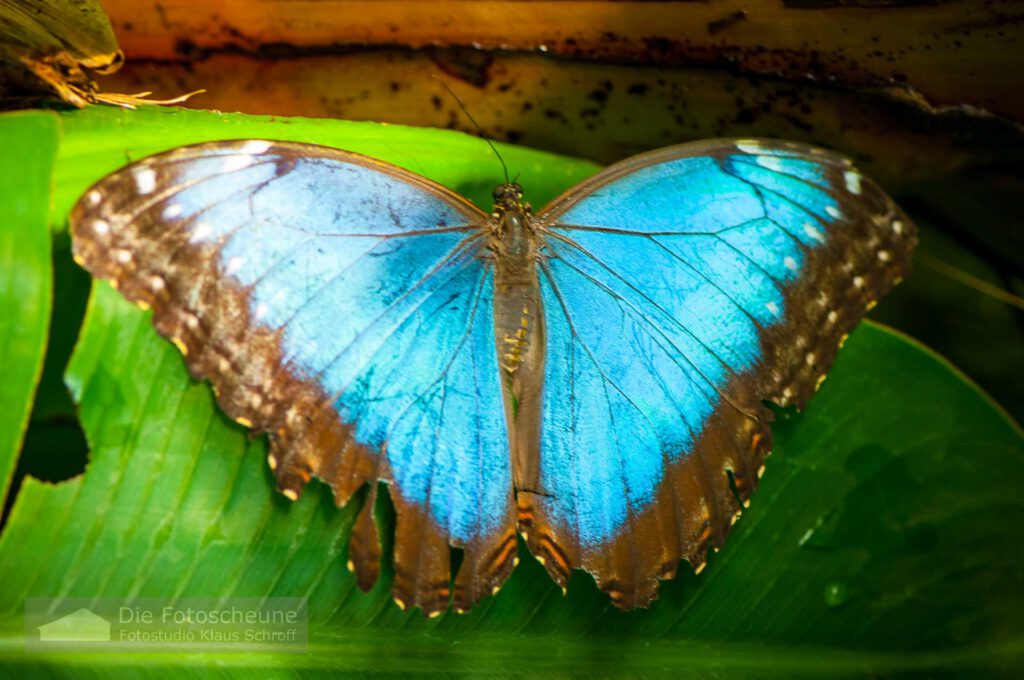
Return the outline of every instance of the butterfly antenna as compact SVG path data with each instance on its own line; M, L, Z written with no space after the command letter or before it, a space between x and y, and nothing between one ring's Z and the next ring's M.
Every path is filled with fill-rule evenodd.
M511 184L507 165L488 135L472 116L465 105L455 92L445 81L438 77L434 76L448 92L458 105L467 118L479 132L480 137L484 139L500 162L502 166L506 184Z

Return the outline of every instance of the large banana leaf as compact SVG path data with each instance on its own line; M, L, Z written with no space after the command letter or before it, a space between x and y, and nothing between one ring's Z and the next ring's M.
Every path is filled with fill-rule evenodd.
M401 671L480 675L513 672L599 674L618 668L638 675L670 670L718 676L872 675L1012 672L1024 654L1024 554L1019 548L1019 528L1024 520L1024 437L1008 417L954 368L911 340L867 323L852 335L820 393L804 413L779 412L776 447L759 490L730 539L699 577L687 572L665 585L651 610L620 613L584 573L575 573L565 598L527 554L505 589L466 615L449 614L432 621L399 610L389 599L389 573L369 595L359 592L343 564L354 508L335 509L325 486L314 487L295 505L274 492L262 439L253 440L216 410L208 385L190 381L179 354L152 329L147 315L128 304L105 283L92 289L83 327L66 375L90 448L84 474L56 485L25 478L0 539L0 664L15 673L173 675L215 671L223 675L292 676L301 671ZM221 137L257 136L318 141L373 154L433 177L482 201L500 172L483 143L459 134L376 125L167 111L116 112L96 109L60 115L62 135L54 169L51 226L59 232L72 202L90 182L129 159L178 144ZM57 654L23 651L22 606L27 596L58 598L229 597L308 596L312 641L309 654ZM504 146L503 154L537 203L592 171L592 165ZM30 190L32 176L45 171L46 156L28 155L1 179L13 191ZM26 129L0 117L0 140L53 138L53 131ZM18 272L37 289L49 285L46 257L37 257ZM28 408L28 394L0 392L0 414ZM18 236L38 239L45 225L37 219ZM2 203L2 224L11 223L11 203Z
M54 156L56 152L58 123L56 115L27 113L6 115L2 134L4 152L0 157L0 204L3 215L0 225L0 375L4 376L0 383L0 493L5 495L16 461L46 350L51 301L51 271L50 238L47 230ZM34 156L32 163L25 167L22 160Z

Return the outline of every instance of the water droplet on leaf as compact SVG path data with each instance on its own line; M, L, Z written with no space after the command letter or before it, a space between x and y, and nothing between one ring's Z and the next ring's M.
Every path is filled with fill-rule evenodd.
M834 581L826 585L824 596L826 605L830 607L838 607L845 603L850 597L849 589L846 583Z

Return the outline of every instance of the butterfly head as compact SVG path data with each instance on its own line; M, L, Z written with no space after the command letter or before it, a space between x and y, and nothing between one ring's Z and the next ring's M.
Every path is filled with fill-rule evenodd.
M492 193L493 198L495 202L494 207L494 212L500 214L511 212L531 212L531 207L523 199L523 190L519 183L502 183L495 187Z

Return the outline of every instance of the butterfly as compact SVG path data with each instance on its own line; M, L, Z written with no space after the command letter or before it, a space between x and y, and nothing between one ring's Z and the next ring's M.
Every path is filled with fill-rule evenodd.
M586 569L620 609L646 606L656 597L659 579L673 578L682 559L700 572L709 547L720 547L759 482L771 444L769 403L802 407L820 385L846 335L878 298L908 274L916 227L881 189L842 157L809 145L757 139L707 141L664 148L612 165L534 213L517 183L497 185L489 214L444 187L409 171L362 155L310 144L257 140L222 141L178 148L131 164L95 183L70 214L76 261L152 313L156 329L181 349L193 377L211 380L223 410L240 424L270 436L269 464L283 493L294 501L313 476L329 484L339 507L367 488L350 540L348 565L364 590L379 577L380 543L371 511L382 481L396 509L393 597L397 603L435 617L451 607L461 611L500 589L518 562L517 533L563 590L573 569ZM453 577L452 546L464 553Z

